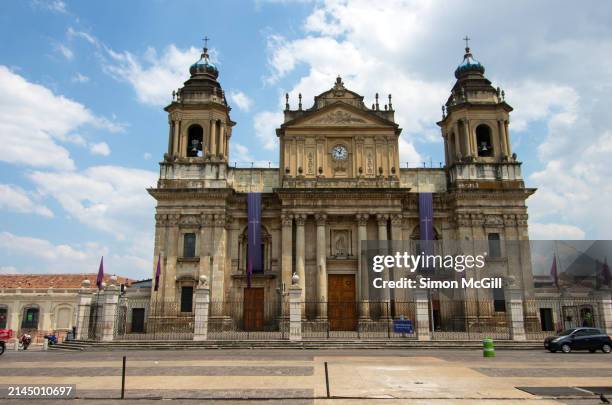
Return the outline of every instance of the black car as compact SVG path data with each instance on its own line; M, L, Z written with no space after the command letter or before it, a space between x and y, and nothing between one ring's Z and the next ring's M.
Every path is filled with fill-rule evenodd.
M551 352L561 351L567 354L573 350L588 350L592 353L600 349L605 353L610 353L612 349L612 338L604 333L600 329L585 327L567 329L558 335L553 337L547 337L544 342L544 347Z
M1 340L0 341L0 355L4 353L5 349L5 342Z

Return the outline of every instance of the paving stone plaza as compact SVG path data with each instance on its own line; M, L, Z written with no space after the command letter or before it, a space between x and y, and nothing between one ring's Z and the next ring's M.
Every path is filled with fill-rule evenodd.
M172 403L203 403L344 404L449 404L519 403L524 404L595 404L600 400L591 392L603 390L609 393L612 374L609 355L584 353L553 354L538 350L498 350L495 358L483 358L481 350L238 350L104 351L68 352L58 351L8 352L2 357L1 384L75 384L77 398L84 403L127 403L120 400L122 356L127 355L125 398L139 404L159 403L159 399L172 399ZM325 381L325 361L328 365L329 399ZM3 398L1 403L12 403Z

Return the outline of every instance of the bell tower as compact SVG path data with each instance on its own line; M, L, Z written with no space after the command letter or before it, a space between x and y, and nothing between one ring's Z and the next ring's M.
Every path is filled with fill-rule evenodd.
M204 180L204 186L224 187L227 174L227 164L229 157L229 144L232 128L235 124L230 118L230 108L227 103L223 89L217 80L219 73L218 68L211 62L205 38L205 44L200 59L189 68L190 77L182 87L172 93L172 102L165 109L168 113L169 133L168 150L162 163L162 179L173 180Z
M444 140L446 166L449 171L451 187L478 187L476 182L506 180L522 183L520 164L511 149L508 130L509 115L513 108L506 103L504 91L493 87L491 83L484 75L485 67L474 58L468 45L469 38L465 37L466 45L464 59L454 72L456 80L446 104L442 107L443 119L437 123L441 128L442 136Z

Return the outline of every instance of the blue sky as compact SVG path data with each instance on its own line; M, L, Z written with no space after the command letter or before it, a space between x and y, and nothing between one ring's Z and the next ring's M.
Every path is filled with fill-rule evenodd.
M167 117L162 108L169 102L172 91L188 78L188 66L198 58L204 35L209 36L212 55L220 69L220 80L232 107L232 119L237 122L230 151L232 162L278 162L275 129L280 123L285 91L295 106L300 91L308 107L313 96L330 88L337 73L342 75L346 86L360 93L371 103L375 93L392 93L398 121L404 129L400 144L402 162L441 161L444 155L436 119L454 81L453 72L463 55L463 36L469 35L474 56L486 66L486 76L506 91L508 102L515 107L511 122L512 145L523 165L527 185L540 188L530 202L530 234L535 238L609 238L612 215L604 210L612 193L608 160L612 147L611 117L608 112L612 79L611 6L606 2L585 4L577 11L570 2L487 2L487 9L480 2L368 1L108 1L31 0L0 3L0 138L0 257L0 272L94 272L103 253L109 272L140 278L148 276L152 268L153 202L144 189L156 182L159 161L167 144Z

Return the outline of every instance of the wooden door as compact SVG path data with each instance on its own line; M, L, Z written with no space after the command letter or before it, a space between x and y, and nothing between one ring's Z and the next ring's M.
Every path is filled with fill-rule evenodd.
M246 288L244 291L243 312L244 330L249 331L262 331L264 328L264 288Z
M330 330L341 331L349 331L356 330L357 324L356 298L355 281L355 276L351 274L330 274L328 277L328 315Z

